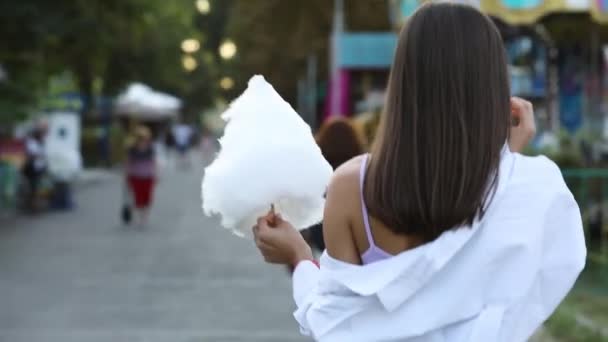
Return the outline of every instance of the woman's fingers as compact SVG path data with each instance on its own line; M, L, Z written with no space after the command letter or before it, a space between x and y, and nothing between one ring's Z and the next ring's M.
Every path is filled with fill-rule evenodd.
M261 254L266 262L274 262L276 253L276 250L271 246L265 243L258 238L256 236L255 241L256 247L258 248Z
M284 221L281 215L279 214L275 214L273 219L274 225L278 227L282 225L283 225Z
M533 107L530 102L520 98L516 97L511 97L511 110L512 116L521 119L525 118L529 118L533 116Z
M264 236L262 236L258 235L254 237L254 241L256 245L259 249L271 250L275 248L274 247L271 242L269 242L267 238Z
M263 228L261 229L268 229L285 228L289 226L290 226L289 223L284 220L280 214L274 214L270 213L263 217L259 217L257 220L257 225L261 227Z
M284 220L279 216L275 216L278 224L269 221L269 217L260 217L257 221L256 226L252 228L255 244L263 256L266 262L285 264L293 263L297 256L306 253L300 253L305 247L310 249L300 234L289 222Z
M276 249L273 245L275 232L263 221L258 221L261 223L253 227L254 242L259 249L265 248L263 249L269 250Z
M265 242L258 237L256 237L255 240L256 247L258 248L263 257L266 262L273 263L277 263L281 260L279 252L275 247Z
M517 152L521 152L534 136L536 132L536 127L535 123L533 106L530 102L520 98L512 97L511 100L511 109L512 125L509 140L509 144L512 151Z

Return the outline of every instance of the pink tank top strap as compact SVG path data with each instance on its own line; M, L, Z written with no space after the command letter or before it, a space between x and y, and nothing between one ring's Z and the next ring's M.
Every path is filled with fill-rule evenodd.
M367 163L369 158L369 154L365 154L361 163L360 172L360 195L361 207L364 225L367 238L370 247L375 246L375 243L372 236L368 210L365 201L364 196L364 192L365 176L367 168Z

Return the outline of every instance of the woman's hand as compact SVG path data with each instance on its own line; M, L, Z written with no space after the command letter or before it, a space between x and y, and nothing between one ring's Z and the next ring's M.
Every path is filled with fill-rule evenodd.
M527 145L534 136L536 132L536 126L535 124L533 107L531 103L523 99L516 97L511 97L511 116L513 124L511 128L509 140L509 147L512 152L521 152Z
M311 249L302 236L289 222L285 221L279 216L271 213L266 216L259 218L257 224L253 229L254 236L256 245L267 263L291 265L295 267L300 261L313 259L313 257Z

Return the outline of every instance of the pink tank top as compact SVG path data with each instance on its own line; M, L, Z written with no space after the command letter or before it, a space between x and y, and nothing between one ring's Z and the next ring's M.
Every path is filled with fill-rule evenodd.
M366 234L369 245L369 248L361 255L361 259L364 264L368 264L385 259L392 257L392 255L378 247L375 243L372 235L370 223L369 216L363 193L364 189L365 174L367 169L367 163L369 156L367 153L363 158L361 165L360 172L360 196L362 211L363 220Z

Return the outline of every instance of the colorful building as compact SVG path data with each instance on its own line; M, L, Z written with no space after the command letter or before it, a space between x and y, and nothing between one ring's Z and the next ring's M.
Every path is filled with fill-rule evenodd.
M513 94L530 99L535 103L540 128L555 131L563 127L573 133L583 126L603 128L608 86L608 78L604 77L608 58L608 48L603 48L602 43L608 35L608 30L603 29L608 22L608 0L452 0L475 6L492 17L503 35L510 64L509 69ZM394 32L350 32L343 27L341 14L337 13L332 42L332 74L326 115L351 115L358 112L373 110L368 100L369 96L384 89L397 40L397 31L407 19L425 0L391 0L390 15L395 27Z

